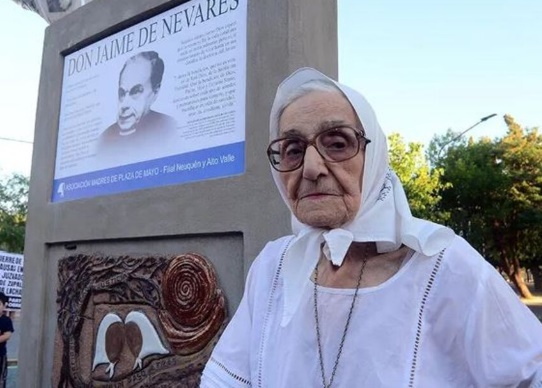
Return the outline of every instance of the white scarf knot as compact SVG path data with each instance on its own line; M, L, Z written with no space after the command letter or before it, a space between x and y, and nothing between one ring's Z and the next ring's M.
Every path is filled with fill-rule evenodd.
M334 266L341 266L343 262L347 252L350 246L354 239L354 235L350 231L343 229L338 228L327 231L322 234L325 241L325 244L323 248L323 252L326 258L331 261Z

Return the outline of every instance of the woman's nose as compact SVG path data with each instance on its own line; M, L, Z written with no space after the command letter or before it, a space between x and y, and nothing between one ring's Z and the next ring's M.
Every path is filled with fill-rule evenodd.
M305 152L303 168L303 178L310 180L315 180L322 175L327 175L328 171L327 167L324 160L317 150L314 146L311 145L307 147Z

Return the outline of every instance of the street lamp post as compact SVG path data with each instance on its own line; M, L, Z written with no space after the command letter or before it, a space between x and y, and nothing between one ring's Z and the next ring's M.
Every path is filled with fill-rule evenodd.
M494 113L480 119L480 120L468 128L463 131L458 135L453 138L441 146L437 154L437 158L439 158L442 151L446 146L458 140L459 139L468 132L483 122L484 122L498 115Z

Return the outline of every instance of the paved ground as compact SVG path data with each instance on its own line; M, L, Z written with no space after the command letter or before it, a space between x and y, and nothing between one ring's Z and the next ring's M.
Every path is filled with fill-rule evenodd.
M539 319L542 323L542 291L536 291L534 290L534 286L532 283L528 283L528 286L533 296L533 298L529 299L521 299L524 304L528 306Z
M527 300L523 299L522 300L541 321L542 321L542 295L539 293L534 293L534 298L532 299Z
M8 375L7 384L6 388L16 388L17 386L17 367L9 367L8 371Z
M528 307L533 311L533 312L539 319L542 323L542 305L540 305L536 306L532 305Z
M8 360L18 360L18 354L20 335L20 318L19 314L16 314L11 317L14 327L14 332L8 342L7 345ZM8 368L8 375L7 388L17 388L17 367L13 366Z

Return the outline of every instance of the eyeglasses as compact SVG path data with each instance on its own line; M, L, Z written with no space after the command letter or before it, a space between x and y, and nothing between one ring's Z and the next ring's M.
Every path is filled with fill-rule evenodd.
M359 130L349 126L341 126L324 130L318 134L310 141L303 137L295 135L277 139L271 142L267 150L267 154L272 167L279 172L289 172L300 168L303 164L307 148L312 145L325 161L334 163L338 162L342 162L352 158L358 154L361 148L365 148L371 141L365 137L363 133Z

